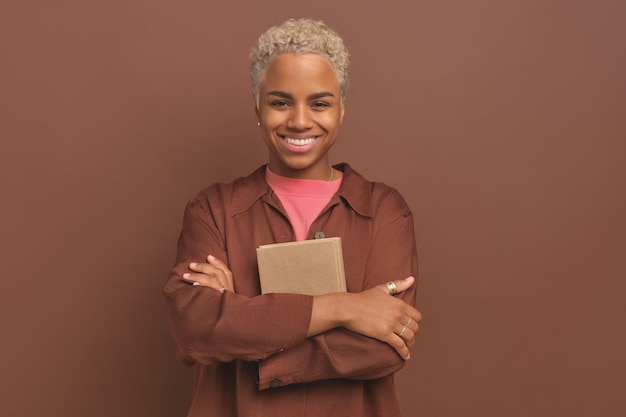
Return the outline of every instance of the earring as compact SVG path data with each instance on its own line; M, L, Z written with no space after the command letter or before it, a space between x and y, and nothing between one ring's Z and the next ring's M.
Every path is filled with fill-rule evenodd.
M257 126L260 126L261 125L260 122L257 122Z

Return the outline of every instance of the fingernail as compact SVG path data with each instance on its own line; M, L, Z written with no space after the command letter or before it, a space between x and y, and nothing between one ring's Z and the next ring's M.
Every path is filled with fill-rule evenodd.
M212 255L208 255L208 259L211 261L215 260L216 258Z
M181 276L184 278L188 278L190 277L190 273L185 273Z
M193 262L191 263L190 264L190 268L195 268L197 265L197 263Z

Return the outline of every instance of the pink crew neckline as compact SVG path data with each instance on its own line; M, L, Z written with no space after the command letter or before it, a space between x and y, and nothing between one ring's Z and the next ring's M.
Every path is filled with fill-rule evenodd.
M307 238L310 226L340 187L343 177L330 181L307 179L298 179L281 176L273 172L267 166L266 171L266 180L268 184L278 196L294 229L295 239L299 241Z

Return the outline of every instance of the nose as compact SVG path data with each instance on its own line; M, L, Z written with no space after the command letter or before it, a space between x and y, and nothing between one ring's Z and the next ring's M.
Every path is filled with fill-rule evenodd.
M308 106L304 105L299 105L293 107L290 112L289 117L287 121L287 128L295 130L306 130L312 127L313 122Z

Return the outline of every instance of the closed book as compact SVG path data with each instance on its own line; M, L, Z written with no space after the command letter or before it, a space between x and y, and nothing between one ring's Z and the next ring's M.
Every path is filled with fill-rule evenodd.
M293 293L311 295L318 295L336 292L346 292L346 287L341 238L335 237L292 242L263 245L257 248L257 256L261 289L262 294L273 293Z

